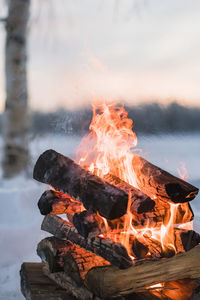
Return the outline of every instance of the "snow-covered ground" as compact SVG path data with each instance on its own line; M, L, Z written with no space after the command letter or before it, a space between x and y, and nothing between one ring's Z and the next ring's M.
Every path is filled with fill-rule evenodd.
M20 176L15 179L9 180L1 180L0 185L0 199L1 203L0 216L0 249L1 253L0 258L0 300L24 299L20 292L20 281L19 272L21 263L25 261L40 261L36 254L36 248L37 244L46 234L39 229L43 218L40 214L37 206L37 202L40 196L46 187L27 176ZM144 136L138 138L138 148L142 149L143 155L152 162L158 165L178 176L177 169L181 167L181 163L184 162L189 174L189 181L200 188L200 135L166 136ZM31 144L32 160L34 164L39 154L48 149L53 149L71 157L80 140L80 137L73 137L55 136L51 135L44 137L34 139ZM200 207L199 196L193 201L192 206L196 215L195 230L200 231ZM0 139L0 153L2 153L2 142Z

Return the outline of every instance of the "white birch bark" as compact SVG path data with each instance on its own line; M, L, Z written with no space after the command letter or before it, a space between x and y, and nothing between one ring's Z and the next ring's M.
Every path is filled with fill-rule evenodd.
M6 102L3 127L4 131L4 142L3 173L4 177L12 177L26 169L28 162L28 125L29 121L28 114L28 103L27 80L27 70L26 72L27 64L27 27L29 16L30 0L8 0L8 15L6 23L6 31L7 35L6 38L5 55L6 59L5 63L6 79Z

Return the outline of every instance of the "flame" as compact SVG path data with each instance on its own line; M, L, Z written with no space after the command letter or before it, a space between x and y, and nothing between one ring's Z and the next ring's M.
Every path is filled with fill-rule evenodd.
M76 154L76 159L81 166L88 169L91 172L103 178L108 173L115 175L132 186L137 187L135 174L132 165L132 161L133 157L136 152L137 140L136 134L133 130L133 121L128 118L128 114L125 110L123 106L117 106L115 103L109 104L104 103L93 105L93 117L89 128L91 132L82 139ZM126 215L119 219L124 223L121 229L119 220L113 221L111 225L115 224L115 230L111 229L106 219L102 217L104 223L106 228L106 233L99 235L102 238L110 238L115 241L119 242L125 246L130 257L135 259L131 249L133 239L140 239L149 245L150 241L157 242L160 246L163 253L170 251L177 254L178 250L175 246L175 226L178 213L182 212L181 218L186 221L191 217L191 213L188 208L188 204L173 204L169 203L167 213L162 223L152 227L149 223L142 228L135 228L133 225L133 215L130 210L131 200L131 191L129 197L127 211ZM148 251L147 256L152 254ZM156 197L152 197L157 201ZM118 235L115 234L117 231Z
M133 154L130 148L137 146L137 139L136 135L132 130L133 123L131 119L127 118L128 114L123 107L116 106L116 104L105 104L93 105L93 117L90 126L91 133L83 139L77 151L77 158L80 165L84 166L89 164L88 170L89 170L97 175L102 177L107 174L110 173L131 184L136 187L135 177L132 166L132 160Z
M183 180L187 181L188 183L188 179L189 177L188 172L186 166L184 162L180 162L180 168L177 168L178 173L180 178Z

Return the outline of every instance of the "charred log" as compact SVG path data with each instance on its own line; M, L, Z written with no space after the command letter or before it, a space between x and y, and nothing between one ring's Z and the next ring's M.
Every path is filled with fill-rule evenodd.
M114 296L116 297L143 290L149 286L167 281L172 281L187 278L192 279L196 279L200 278L200 247L199 245L187 252L178 254L173 257L157 261L144 261L125 270L120 270L113 266L93 268L88 273L85 279L85 284L87 288L97 295L104 298Z
M131 249L134 256L135 257L141 259L145 258L147 254L149 251L149 250L148 246L146 246L137 239L135 238L132 244L132 245Z
M106 232L106 228L102 218L95 214L90 213L90 212L85 210L79 213L75 213L73 217L73 223L79 234L85 238L89 238L94 237L98 235Z
M33 178L41 182L52 185L55 189L65 193L82 202L86 209L96 212L98 211L102 216L108 219L113 219L118 218L125 214L127 209L128 196L125 192L114 186L108 183L104 180L94 175L82 168L72 160L60 154L53 150L48 150L41 155L35 165L33 174Z
M43 193L38 202L38 207L42 215L52 214L52 215L68 213L70 214L74 214L75 212L82 211L84 208L82 204L80 202L73 199L67 195L63 193L56 191L52 190L48 190Z
M41 229L48 232L52 234L56 237L60 239L64 239L68 240L77 245L87 250L100 256L112 264L117 266L120 268L126 268L132 265L132 261L128 255L126 249L120 243L116 243L111 240L98 237L87 239L83 238L77 231L75 227L70 223L69 223L57 216L51 216L49 215L44 218Z
M130 185L124 181L117 177L111 174L108 174L104 176L104 179L109 183L117 187L122 190L128 194L130 193L131 195L131 202L130 209L133 214L139 214L148 212L152 211L155 205L155 201L153 200L145 194L140 190Z
M175 244L178 250L179 249L181 250L177 252L181 252L188 251L196 246L200 243L200 235L196 232L192 230L178 229L177 227L175 230ZM182 245L182 250L180 245L180 244ZM182 242L179 242L180 241Z
M197 194L199 189L181 179L176 177L156 166L152 164L143 158L135 154L132 161L132 165L136 176L137 182L138 187L146 194L150 197L155 197L165 202L182 203L190 201L194 199Z

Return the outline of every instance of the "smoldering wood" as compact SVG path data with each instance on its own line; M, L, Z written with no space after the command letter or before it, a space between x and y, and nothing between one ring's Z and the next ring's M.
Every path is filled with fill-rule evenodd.
M2 163L3 167L3 173L4 177L11 177L15 176L26 169L29 161L28 138L29 121L28 108L27 76L27 31L29 16L30 4L30 0L23 1L19 0L10 0L8 3L8 15L5 22L6 32L5 59L6 83L6 102L3 122L4 146L4 151Z
M64 272L75 281L78 285L82 284L89 269L95 266L102 266L109 265L109 262L98 256L86 250L75 245L68 241L60 240L54 237L49 237L44 239L38 244L37 249L37 253L41 258L44 261L48 263L49 270L51 273L60 272Z
M72 215L76 212L78 212L84 210L83 206L80 202L73 199L69 196L63 193L53 190L48 190L43 193L38 202L38 207L42 215L52 214L53 215L60 214L64 214L68 213Z
M136 214L136 213L132 215L132 225L136 228L142 228L147 225L153 227L159 226L162 224L166 221L170 211L170 206L168 202L164 207L162 204L164 202L156 200L156 204L152 212L149 212L141 214ZM189 203L183 203L182 205L181 203L177 209L177 213L174 221L176 225L177 224L181 224L189 222L193 220L194 216L193 212ZM183 205L186 206L187 212L185 217L185 209L182 208Z
M132 164L136 177L138 188L150 197L155 197L165 202L180 203L187 202L193 200L198 193L199 189L181 179L176 177L156 166L152 164L143 158L137 155L133 156Z
M77 213L74 214L73 219L73 224L77 230L79 234L85 238L91 238L96 236L100 234L102 234L106 232L106 227L102 218L95 214L91 213L88 211L84 210L84 211Z
M162 247L161 243L150 236L147 235L149 234L137 235L138 236L132 238L132 241L130 241L132 245L132 252L134 256L138 259L140 259L145 258L147 253L149 252L151 257L154 258L168 258L173 256L177 253L188 251L199 244L200 242L200 235L194 231L192 230L188 230L184 229L174 228L173 237L174 235L174 245L175 249L169 246L164 249Z
M139 241L139 240L135 238L132 243L131 249L134 256L135 257L141 259L145 258L147 254L149 251L149 249L147 245L145 245Z
M200 238L199 234L191 230L180 229L178 228L174 228L174 242L175 248L166 248L165 251L163 250L160 242L153 239L148 234L132 236L129 237L129 243L131 244L131 248L132 254L135 258L140 259L144 258L149 251L151 253L151 257L155 258L164 257L170 257L176 254L174 253L176 248L177 253L187 251L200 243ZM116 241L120 242L120 238L116 239L120 236L120 230L114 229L115 224L112 224L112 221L108 222L107 226L110 228L106 228L105 224L101 217L98 216L87 211L83 211L83 212L75 214L73 218L73 223L79 234L85 238L90 237L88 238L94 237L100 234L103 234L105 238L109 238L110 236L115 235Z
M140 190L132 186L119 178L118 177L111 174L107 174L103 177L106 181L122 190L128 194L130 193L131 197L131 202L130 209L133 214L135 214L133 213L139 214L152 211L155 205L155 201L149 197Z
M86 238L88 237L91 238L97 236L97 235L106 233L109 230L113 230L117 228L119 229L119 230L124 228L125 216L115 220L108 220L106 221L107 225L106 225L104 220L96 214L94 214L88 211L84 211L76 213L73 216L69 214L67 215L71 223L73 223L80 235L81 235ZM163 212L161 217L158 213L154 212L150 212L152 213L138 214L132 215L133 219L132 223L135 228L141 228L145 226L146 225L150 225L150 226L154 225L157 226L163 222L165 214L165 212Z
M91 269L86 276L85 281L86 287L98 296L103 298L106 297L114 297L126 295L132 292L140 291L149 286L167 281L173 281L186 278L193 279L200 279L200 244L187 252L181 253L169 258L156 261L144 261L127 269L121 270L114 266L100 267Z
M200 235L196 232L194 230L178 229L179 228L175 229L175 240L178 240L180 236L181 243L183 248L183 251L188 251L193 248L199 244L200 244Z
M87 250L100 256L112 264L117 266L120 268L126 268L132 265L132 261L128 255L126 250L124 246L119 243L116 243L109 239L100 238L98 236L94 238L88 239L83 238L77 231L75 227L70 223L57 216L53 216L47 215L44 219L42 223L41 229L50 233L56 237L60 239L64 239L68 240L77 245Z
M170 211L170 203L165 202L158 200L160 199L155 199L156 204L153 210L153 211L141 214L137 214L135 213L133 214L132 225L137 228L141 228L148 225L152 227L159 226L167 221L168 222L169 215ZM189 222L193 220L194 218L194 214L190 205L190 203L181 203L183 204L179 204L174 222L176 223L174 224L181 224Z
M23 263L21 267L20 273L21 281L21 289L22 293L27 300L36 300L34 299L41 300L47 299L62 300L74 300L77 298L74 298L71 294L67 294L66 290L62 288L57 284L46 276L44 275L43 270L44 264L42 263Z
M190 279L181 279L183 280L179 280L170 282L166 282L162 283L162 288L159 288L161 289L154 287L152 288L150 287L146 289L148 290L150 295L157 296L158 299L177 300L191 300L191 296L200 284L198 280ZM147 293L144 294L147 295Z
M198 284L194 290L190 298L190 300L199 300L200 298L200 280L198 280Z
M127 209L128 196L125 192L114 186L108 183L104 180L82 168L72 160L53 150L47 150L38 159L34 168L33 178L41 182L49 184L59 191L66 193L75 199L81 201L86 209L95 212L99 211L99 214L108 219L113 219L118 218L125 214Z
M79 234L85 238L92 238L98 236L96 235L104 234L104 238L108 238L111 236L115 236L116 242L117 240L119 244L120 242L120 230L114 229L112 229L112 221L107 223L111 226L107 229L102 219L96 215L92 214L87 211L83 211L83 212L75 214L73 218L73 223ZM159 245L152 241L149 241L145 243L145 239L139 239L134 236L133 235L132 240L132 242L130 237L131 251L133 256L138 259L143 259L150 250L151 253L153 258L154 257L161 257L161 245Z

